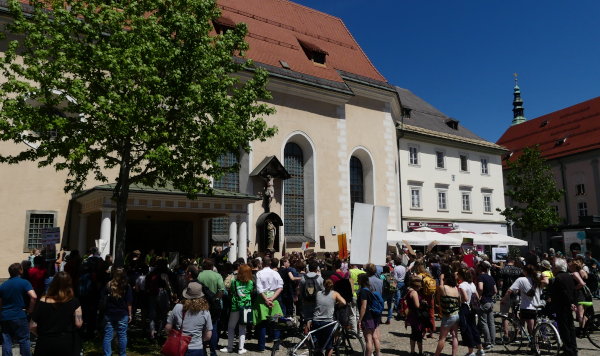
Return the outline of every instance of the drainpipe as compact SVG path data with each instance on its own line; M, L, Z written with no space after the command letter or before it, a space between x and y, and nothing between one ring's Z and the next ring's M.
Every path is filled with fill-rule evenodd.
M559 159L559 160L561 175L562 186L564 198L564 205L566 214L567 224L567 225L571 225L571 220L569 206L569 200L567 190L565 167L563 161Z

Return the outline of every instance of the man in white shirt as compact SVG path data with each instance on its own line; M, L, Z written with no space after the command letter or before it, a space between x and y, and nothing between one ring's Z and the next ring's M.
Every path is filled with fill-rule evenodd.
M393 303L394 301L394 307L398 314L397 319L401 318L400 317L399 305L405 291L405 285L406 267L402 265L402 260L400 257L396 257L394 263L395 261L395 266L393 270L393 275L397 282L397 288L395 293Z
M258 337L258 351L264 351L265 347L266 337L267 317L273 315L283 315L277 298L283 289L283 280L278 272L272 269L272 263L277 268L278 260L273 261L268 257L263 258L263 269L257 272L256 277L256 286L259 297L259 305L257 325ZM279 330L273 330L273 339L279 339Z

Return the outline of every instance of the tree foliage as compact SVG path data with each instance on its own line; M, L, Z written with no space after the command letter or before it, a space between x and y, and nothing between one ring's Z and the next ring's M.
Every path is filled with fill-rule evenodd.
M501 213L508 221L512 221L519 229L530 233L543 230L558 225L560 221L558 214L551 204L560 200L563 194L562 190L557 189L554 178L549 166L542 157L538 146L523 149L522 155L513 161L508 161L506 173L506 188L505 195L509 197L512 205L505 208Z
M0 63L5 82L0 85L0 140L30 144L16 155L0 155L0 162L17 163L27 160L38 161L40 166L51 166L67 172L65 192L83 190L90 173L100 182L117 182L113 196L117 204L117 251L123 248L126 205L130 184L137 183L152 186L172 185L194 197L198 192L210 191L209 176L219 176L228 168L219 166L218 159L224 153L250 149L250 141L268 139L275 131L261 118L274 110L261 101L271 98L266 88L267 72L253 67L251 61L241 59L248 48L245 38L248 29L242 23L222 34L215 34L211 21L221 16L214 0L134 0L126 1L32 0L30 9L25 13L19 0L9 0L13 20L3 32L14 36ZM244 82L235 74L243 71L254 73ZM118 172L110 177L107 172Z

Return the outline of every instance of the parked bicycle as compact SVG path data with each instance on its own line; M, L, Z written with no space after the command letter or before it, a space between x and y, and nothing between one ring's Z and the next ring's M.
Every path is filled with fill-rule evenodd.
M548 313L542 312L543 306L538 306L536 309L536 319L534 328L531 336L528 332L527 329L515 315L509 314L495 313L496 335L496 343L504 346L507 351L511 353L516 353L522 348L530 347L538 355L548 356L553 355L558 355L562 348L562 341L554 321L549 317Z
M333 348L335 355L356 356L363 356L365 352L365 347L363 339L356 333L344 327L337 321L333 321L315 329L311 330L305 334L302 328L296 322L291 322L287 319L279 319L272 323L273 327L278 329L281 333L279 341L275 339L271 355L274 356L286 356L323 355L326 351L316 347L315 333L319 331L328 328L333 327L328 337L327 341L333 340Z
M580 337L587 337L590 342L597 348L600 348L600 313L595 313L592 302L579 302L579 304L586 306L584 316L587 320L584 328L582 334L580 334Z

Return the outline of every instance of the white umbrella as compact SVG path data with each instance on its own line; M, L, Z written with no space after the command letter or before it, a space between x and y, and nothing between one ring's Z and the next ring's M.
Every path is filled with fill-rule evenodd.
M432 241L437 241L439 245L459 245L462 241L462 239L457 239L450 236L446 234L442 234L430 228L426 227L422 227L416 229L409 233L410 237L410 240L406 240L410 243L414 245L425 246L429 245Z
M524 240L519 239L503 234L501 234L495 231L487 231L480 234L480 236L484 237L487 241L492 241L495 243L488 243L489 245L512 246L527 246L528 242Z

